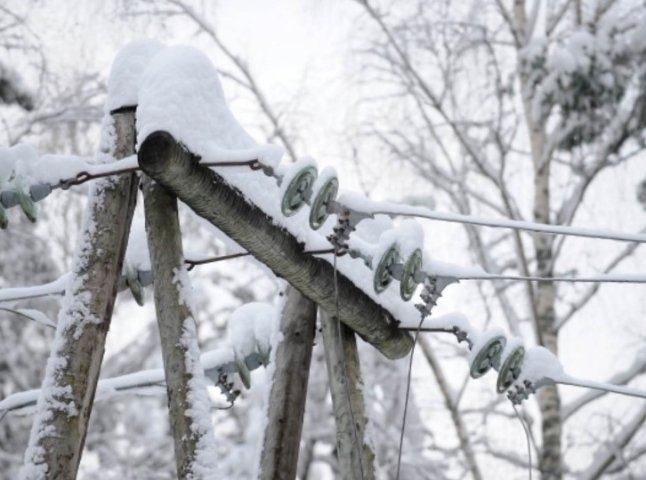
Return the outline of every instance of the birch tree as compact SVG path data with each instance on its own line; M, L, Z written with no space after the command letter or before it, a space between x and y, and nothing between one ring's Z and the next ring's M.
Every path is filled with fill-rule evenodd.
M523 2L409 2L399 6L368 0L356 0L361 14L359 49L364 68L363 80L375 93L366 95L368 118L360 128L391 161L409 166L416 176L427 181L438 201L463 214L478 213L564 225L574 224L587 200L605 172L628 164L643 151L644 71L644 43L639 14L642 2ZM499 311L511 332L518 335L529 324L536 342L559 354L559 332L594 300L600 286L575 291L549 282L526 283L523 288L497 283L491 292L483 291L484 308ZM466 225L465 234L472 257L489 272L514 271L546 277L573 267L568 263L569 240L538 233L527 239L516 233L493 236ZM537 398L541 413L539 463L542 479L561 479L567 469L564 462L562 399L554 386L542 389ZM629 245L597 260L599 271L610 272L633 256L637 245ZM531 184L522 185L520 174L530 175ZM454 423L460 437L460 423ZM534 193L525 196L524 188Z

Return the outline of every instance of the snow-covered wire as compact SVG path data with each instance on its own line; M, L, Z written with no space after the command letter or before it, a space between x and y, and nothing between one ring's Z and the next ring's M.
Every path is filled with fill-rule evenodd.
M480 275L460 275L453 277L459 280L492 280L515 281L531 281L552 282L575 283L631 283L642 284L646 283L646 274L634 274L612 275L607 274L587 277L545 277L533 276L511 275L505 275L484 273Z
M165 386L165 374L163 369L150 369L99 380L95 398L95 402L110 398L116 393L126 393ZM230 373L236 370L233 354L226 350L213 350L200 355L200 363L204 369L207 376L213 380L214 384L218 386L227 381L225 376L222 380L219 376L220 372ZM9 395L0 401L0 421L10 411L17 410L36 405L41 389L33 389ZM261 367L263 363L256 360L257 353L253 352L248 355L243 360L251 370Z
M60 180L58 184L53 186L53 188L61 188L66 189L72 186L83 184L88 181L108 176L134 172L141 170L137 162L137 157L133 155L117 161L106 164L92 165L85 170L80 171L68 179ZM202 165L210 167L233 167L248 166L253 170L261 169L261 165L256 158L251 160L229 161L214 161L201 163Z
M336 205L336 209L345 208L362 215L382 215L423 218L432 220L481 226L512 229L522 231L560 235L641 243L646 243L646 235L637 233L625 233L606 230L546 224L508 219L492 219L448 212L441 212L424 207L404 205L390 202L380 202L369 200L363 197L349 194L345 194L340 197Z
M0 302L16 301L39 297L51 295L60 295L64 294L66 286L70 278L70 274L68 273L61 276L57 279L51 282L37 286L0 289Z
M590 381L576 378L569 375L564 374L553 378L548 378L556 383L564 385L573 386L598 390L639 398L646 399L646 391L624 386L610 384L610 383Z

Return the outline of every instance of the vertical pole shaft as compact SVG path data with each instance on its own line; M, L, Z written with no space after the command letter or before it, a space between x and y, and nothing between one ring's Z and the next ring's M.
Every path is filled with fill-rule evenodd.
M48 361L22 471L22 477L29 480L56 479L73 480L76 476L83 449L109 327L121 273L136 197L138 181L135 174L111 177L95 181L84 216L84 227L74 261L72 282L66 293L65 304L59 315L56 334ZM134 109L113 115L107 128L114 126L116 137L108 152L117 160L133 154L135 145L135 115Z
M353 331L333 317L328 316L324 311L320 309L322 333L326 356L326 360L336 426L337 453L343 480L374 479L374 468L375 454L372 446L365 441L366 420L364 400L362 392L363 383L361 378L360 365L355 335Z
M274 374L269 398L267 427L264 436L260 467L259 478L266 480L296 478L299 451L310 366L316 323L316 305L305 297L297 290L290 286L287 290L287 300L282 314L280 329L283 339L277 344L274 360Z
M199 362L199 352L187 273L184 263L176 197L147 177L144 180L144 201L147 235L152 267L155 305L160 336L167 389L170 423L173 438L178 479L203 479L218 478L215 468L216 455L213 430L210 419L210 405L204 381L204 373Z

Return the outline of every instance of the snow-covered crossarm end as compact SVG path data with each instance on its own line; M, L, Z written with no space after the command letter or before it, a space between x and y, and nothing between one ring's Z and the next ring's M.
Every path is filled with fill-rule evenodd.
M277 275L285 279L306 296L329 312L335 312L334 281L334 271L330 262L305 253L301 242L288 231L275 224L272 218L247 200L241 191L231 186L222 176L210 169L199 164L199 160L166 132L153 132L141 143L139 151L139 163L144 172L160 184L171 191L198 214L215 225L266 265ZM412 340L408 334L399 330L396 318L387 310L372 299L340 272L338 276L339 306L339 318L347 325L390 358L400 358L407 354L412 346Z
M480 378L493 369L498 373L496 389L499 394L505 394L512 404L517 405L526 400L539 389L546 386L557 384L573 386L646 399L646 391L631 387L605 382L591 381L577 378L565 372L564 367L556 356L543 346L533 346L526 348L520 338L507 336L501 329L495 327L484 331L475 328L463 314L453 313L427 319L415 326L411 324L401 325L406 328L415 328L421 331L442 332L454 334L459 342L466 342L469 349L467 360L469 364L471 377L475 379Z

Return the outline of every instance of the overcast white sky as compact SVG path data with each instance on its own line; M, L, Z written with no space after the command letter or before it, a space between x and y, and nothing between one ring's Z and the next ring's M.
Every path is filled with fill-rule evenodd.
M237 0L219 2L215 20L219 33L229 48L249 62L269 100L279 107L288 104L297 114L294 123L302 140L299 153L313 155L321 166L333 164L341 171L341 188L360 189L355 169L349 160L346 145L339 141L347 121L355 114L351 103L355 100L353 78L357 68L351 48L358 10L349 1ZM107 77L111 61L120 46L132 39L160 29L143 16L135 24L114 20L114 8L93 1L81 2L50 0L24 4L36 32L44 41L50 66L54 70L76 72L99 70ZM636 316L643 319L646 299L643 286L603 286L607 293L585 310L586 321L577 321L563 330L561 358L571 374L601 380L632 361L622 353L630 340L623 332L631 324L633 341L643 341L646 336L646 322L636 322ZM646 217L635 201L635 183L644 176L643 164L633 163L606 173L598 201L591 202L577 219L583 224L627 231L637 231L644 225ZM464 244L459 238L458 227L435 223L427 226L427 241L436 256L455 263L470 264L470 257L461 254ZM415 179L390 180L392 170L380 168L380 162L363 158L362 166L370 180L380 179L373 194L378 198L397 198ZM171 23L168 31L160 33L161 40L171 44L187 43L203 49L216 62L220 60L218 53L204 37L195 37L194 30ZM253 129L254 119L243 102L236 102L234 94L233 111L243 123ZM463 307L459 293L448 296L438 311L451 311ZM646 271L646 260L642 252L621 271ZM574 390L564 389L566 397L573 394ZM589 255L589 264L595 265L595 257ZM573 241L573 251L581 244ZM592 271L585 266L579 273ZM600 241L599 249L607 248Z

